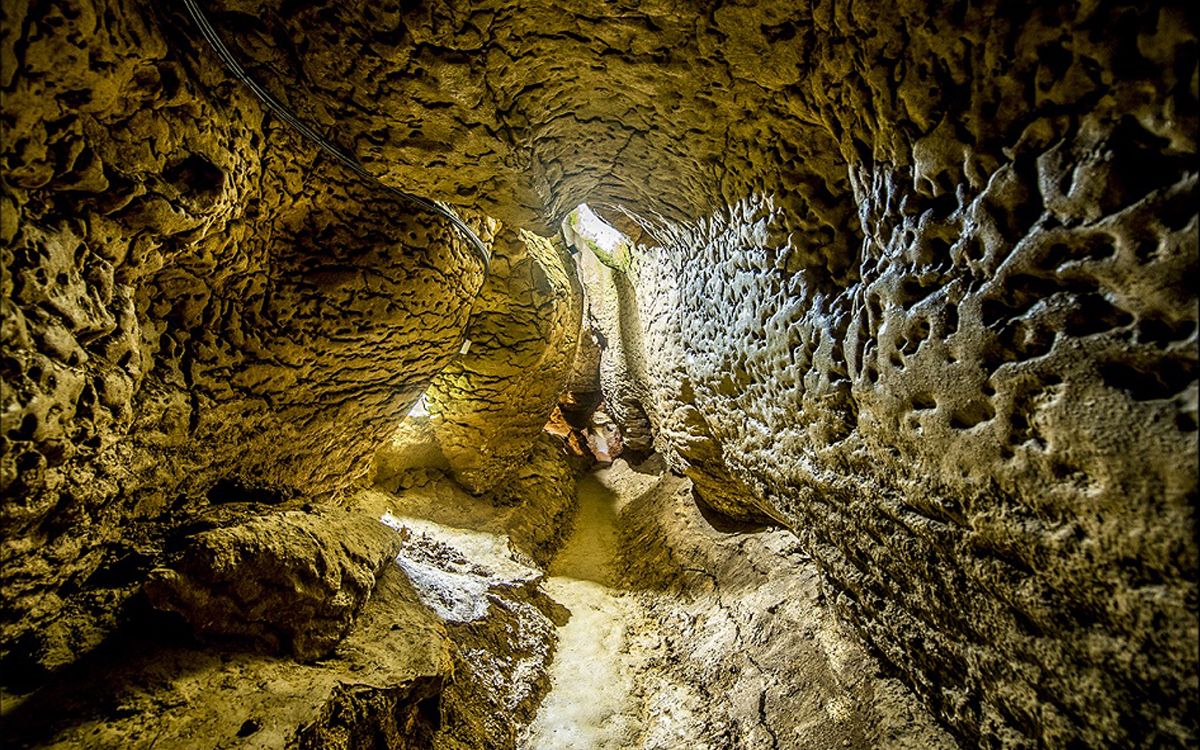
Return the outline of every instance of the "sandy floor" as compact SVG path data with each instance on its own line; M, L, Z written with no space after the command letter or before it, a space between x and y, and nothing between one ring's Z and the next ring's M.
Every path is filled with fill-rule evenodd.
M548 668L549 689L517 744L526 750L825 750L836 748L936 750L954 745L901 683L889 676L835 615L817 570L789 531L776 529L737 533L717 530L701 515L688 480L664 472L660 462L633 467L621 461L578 479L578 507L571 530L549 565L540 590L571 613L545 639L558 641ZM512 540L497 527L500 511L460 493L427 489L406 494L390 522L425 540L399 561L424 602L448 622L476 622L487 614L493 586L518 585L542 575L527 558L514 554ZM533 677L496 673L494 683L515 691L531 686Z
M646 629L640 606L615 586L616 574L614 563L618 549L617 514L618 496L594 475L582 477L578 486L579 508L574 531L553 563L543 589L573 614L567 624L559 629L558 649L551 667L551 689L525 739L526 747L541 750L612 750L629 747L637 728L636 679L641 660L628 652L629 628Z
M542 589L572 612L570 620L558 630L559 644L551 669L551 689L522 740L527 750L705 750L793 748L950 748L955 745L897 680L886 677L826 605L817 572L784 529L745 534L718 533L703 519L691 497L689 481L643 468L637 470L620 461L579 481L579 511L573 531L552 564Z

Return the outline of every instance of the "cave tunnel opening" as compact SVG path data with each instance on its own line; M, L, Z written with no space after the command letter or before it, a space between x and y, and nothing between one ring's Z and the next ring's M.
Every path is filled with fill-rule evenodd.
M124 0L14 5L4 38L0 418L0 716L15 747L614 748L1193 747L1197 741L1197 378L1196 45L1194 19L1182 2L1045 4L1015 12L1001 3L897 3L883 14L859 4L753 1L699 9L676 3L337 2L185 3L161 8Z

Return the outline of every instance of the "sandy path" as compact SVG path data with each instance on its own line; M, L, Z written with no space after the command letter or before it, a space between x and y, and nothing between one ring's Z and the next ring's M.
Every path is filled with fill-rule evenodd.
M550 668L551 688L520 745L527 750L822 750L834 749L945 750L954 746L902 685L886 675L834 615L821 592L818 573L789 532L722 533L706 523L692 499L690 483L681 478L647 472L620 462L579 479L577 524L550 568L543 590L573 613L558 633L558 649ZM634 591L617 581L638 581Z
M574 530L552 565L542 590L571 611L570 621L558 630L559 645L550 671L552 686L524 740L528 750L612 750L629 747L638 719L633 687L641 663L629 653L628 642L632 630L641 627L642 616L636 602L613 587L612 565L617 549L617 505L620 498L593 474L580 479L578 486L580 506Z

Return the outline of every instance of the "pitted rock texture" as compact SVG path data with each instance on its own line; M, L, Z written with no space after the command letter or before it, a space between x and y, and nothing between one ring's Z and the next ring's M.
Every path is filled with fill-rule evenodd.
M214 19L257 78L389 181L500 221L549 235L576 204L625 208L642 222L642 247L611 281L622 339L600 342L627 362L603 387L630 450L657 446L702 489L735 479L741 486L713 505L741 506L789 525L836 585L860 630L967 741L987 746L1184 745L1197 741L1196 564L1196 46L1194 21L1183 2L1004 5L755 2L708 7L670 0L585 6L494 0L400 8L351 2L232 3L213 4ZM192 41L178 12L123 0L65 0L9 10L0 44L4 106L4 399L3 519L3 650L41 634L118 566L117 541L176 505L195 506L220 480L261 495L342 491L432 378L458 352L481 269L448 229L361 187L270 118Z
M634 748L721 750L728 747L808 750L847 747L875 750L950 750L958 745L928 710L858 642L849 626L833 615L832 595L794 534L782 529L729 533L713 527L692 500L690 481L666 474L655 480L650 465L633 468L619 461L599 475L621 495L618 530L621 547L628 551L616 561L619 577L637 603L643 617L656 624L631 638L631 651L644 660L636 679L636 702L641 706L640 735Z
M262 111L208 56L187 54L177 28L147 8L122 1L5 9L4 153L3 260L3 492L1 564L5 609L0 620L0 654L57 653L33 659L47 667L70 661L74 654L38 643L65 611L75 631L95 633L74 652L85 651L105 634L95 623L109 614L79 600L116 560L135 523L164 524L235 485L247 496L325 495L351 484L372 452L461 344L472 298L482 281L479 262L443 221L419 215L330 162Z
M441 449L458 482L474 492L484 492L504 483L526 460L571 374L580 327L581 295L572 262L560 245L526 231L501 230L496 238L488 280L474 304L467 334L470 348L441 371L425 393L433 429Z
M842 609L964 735L1005 745L1128 742L1172 745L1191 741L1196 694L1196 662L1195 572L1196 334L1194 292L1182 285L1196 263L1195 214L1167 225L1163 208L1194 192L1195 173L1180 173L1111 214L1084 222L1056 212L1037 190L1058 179L1025 185L1027 227L1011 248L978 237L996 229L983 210L1020 180L1008 164L943 220L956 227L949 244L932 210L898 224L886 245L868 244L859 282L830 297L769 265L778 249L765 239L773 222L769 202L749 206L643 251L635 262L644 351L657 353L641 386L660 446L686 462L698 434L718 445L722 471L744 479L763 512L789 523L842 591ZM685 418L687 399L704 417L702 428Z

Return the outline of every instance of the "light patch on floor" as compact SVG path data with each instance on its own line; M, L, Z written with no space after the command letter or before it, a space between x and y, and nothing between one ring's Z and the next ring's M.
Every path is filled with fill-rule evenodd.
M542 750L617 750L631 746L631 739L637 729L637 707L633 696L640 661L631 655L628 643L630 624L642 625L638 606L611 585L615 578L613 564L617 548L617 494L603 485L594 474L581 478L578 487L580 505L574 530L550 569L551 576L543 585L543 590L572 613L569 621L558 630L558 648L550 670L551 688L525 738L524 747Z
M397 558L398 565L404 570L422 602L443 619L452 622L470 622L486 617L489 604L488 589L500 584L522 583L541 575L539 571L518 560L505 535L446 526L426 519L392 515L389 511L380 519L391 528L407 530L409 537Z

